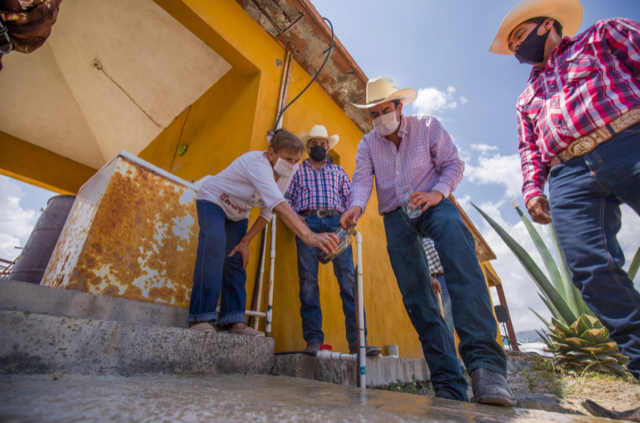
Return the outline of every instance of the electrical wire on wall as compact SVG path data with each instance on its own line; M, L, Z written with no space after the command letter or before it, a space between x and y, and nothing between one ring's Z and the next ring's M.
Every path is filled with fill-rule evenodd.
M315 81L326 64L331 54L333 48L334 42L334 30L331 21L323 16L323 20L327 22L331 29L331 38L329 48L326 56L321 66L307 85L295 98L284 107L278 116L276 120L274 128L272 132L278 129L279 124L285 111L296 101L301 97L304 93L313 83Z
M334 29L330 20L323 16L323 20L327 22L331 30L331 36L329 48L322 64L311 80L299 94L280 111L275 122L274 129L268 132L267 138L270 141L273 134L279 127L282 118L285 111L302 96L307 89L311 86L325 66L332 52L334 44ZM266 249L265 242L268 231L268 225L262 230L262 239L261 244L260 257L257 268L256 279L254 285L254 294L252 300L251 309L255 309L255 302L261 300L257 296L258 279L260 278L260 269L265 259Z

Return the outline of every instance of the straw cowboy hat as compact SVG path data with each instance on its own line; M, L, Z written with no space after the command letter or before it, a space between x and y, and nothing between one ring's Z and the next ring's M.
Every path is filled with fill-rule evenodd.
M299 135L299 139L306 145L310 139L324 139L328 142L329 148L333 148L339 141L339 136L336 134L329 137L326 128L322 125L314 125L309 133L303 132Z
M489 51L497 54L514 56L514 54L508 47L508 38L512 31L519 25L527 20L538 17L546 17L551 18L559 22L563 27L563 36L573 37L577 32L581 24L583 17L583 9L579 0L525 0L510 11L504 19L492 44Z
M399 100L404 104L408 104L414 101L417 96L416 90L409 88L398 90L396 83L390 77L382 76L368 81L366 89L366 104L360 105L361 104L350 103L354 106L361 109L369 108L379 104L395 100Z

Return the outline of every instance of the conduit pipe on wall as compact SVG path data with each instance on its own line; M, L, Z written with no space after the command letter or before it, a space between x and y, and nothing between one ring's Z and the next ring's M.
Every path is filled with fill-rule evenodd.
M360 349L359 347L360 377L360 384L362 392L366 390L366 352L365 329L365 323L363 299L363 276L362 253L362 236L360 232L356 230L357 260L357 283L358 305L358 319L359 341Z
M262 232L262 241L261 253L259 263L259 271L253 298L254 305L252 307L256 313L259 311L261 305L262 293L262 288L264 277L264 272L268 229L267 225ZM291 71L291 66L292 56L291 52L287 50L286 52L277 106L276 115L276 120L280 116L287 94ZM259 320L259 316L255 316L253 323L254 330L258 330ZM277 124L276 129L280 129L282 125L281 120ZM273 220L276 217L274 213Z
M274 272L276 252L276 216L274 213L272 220L271 244L270 261L269 293L268 294L268 303L266 315L266 323L265 336L269 338L271 333L272 319L272 307L273 299L274 277Z

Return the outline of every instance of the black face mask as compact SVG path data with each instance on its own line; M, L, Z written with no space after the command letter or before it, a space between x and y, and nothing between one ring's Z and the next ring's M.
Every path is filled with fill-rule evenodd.
M544 22L538 25L526 38L515 53L515 57L519 60L520 63L535 64L540 63L544 60L545 44L550 32L549 30L543 35L539 36L537 33L538 29Z
M309 157L315 162L321 162L325 160L327 153L327 149L321 146L315 146L310 148Z

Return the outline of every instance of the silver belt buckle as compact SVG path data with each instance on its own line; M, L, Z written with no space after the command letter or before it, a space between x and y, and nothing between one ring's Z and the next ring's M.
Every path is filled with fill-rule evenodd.
M316 213L317 217L320 218L326 218L328 214L324 214L329 212L325 210L317 210Z

